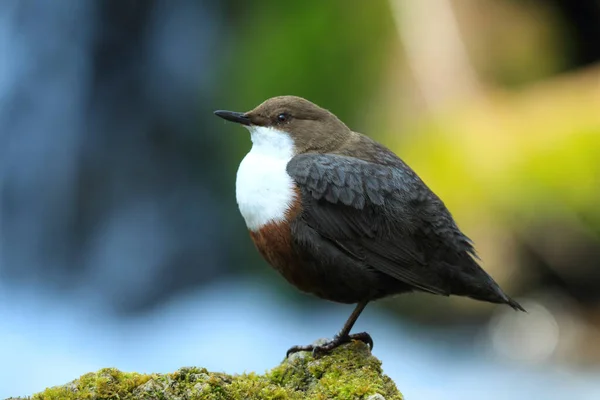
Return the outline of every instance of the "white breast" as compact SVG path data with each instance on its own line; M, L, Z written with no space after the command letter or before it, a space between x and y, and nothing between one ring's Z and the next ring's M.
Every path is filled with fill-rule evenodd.
M257 231L263 226L271 222L278 222L284 220L286 212L293 203L295 194L293 181L286 171L287 164L294 154L294 142L287 133L272 128L258 127L249 127L253 144L252 148L242 161L237 172L236 187L236 194L238 206L248 228L253 231Z

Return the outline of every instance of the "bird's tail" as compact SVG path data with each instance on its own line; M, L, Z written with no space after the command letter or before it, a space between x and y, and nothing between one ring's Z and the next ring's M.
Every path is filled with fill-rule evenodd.
M507 296L504 292L491 276L484 270L480 266L474 257L468 255L463 261L459 275L460 278L454 280L455 285L451 293L472 298L478 300L498 304L506 304L515 310L526 312L526 310L516 301Z
M460 288L465 291L462 293L458 293L477 300L500 304L506 304L514 309L513 310L527 312L518 302L507 296L501 288L487 272L480 268L478 264L473 259L470 260L475 264L476 268L473 268L476 273L472 272L463 276L463 283L467 284Z
M506 299L506 304L507 304L515 310L517 311L521 311L526 312L526 311L519 303L505 295Z
M506 304L512 308L517 311L521 311L526 312L526 310L516 301L509 297L505 294L503 292L500 288L496 286L497 290L494 294L488 293L490 292L480 295L476 295L478 294L467 296L477 300L484 301L497 304Z

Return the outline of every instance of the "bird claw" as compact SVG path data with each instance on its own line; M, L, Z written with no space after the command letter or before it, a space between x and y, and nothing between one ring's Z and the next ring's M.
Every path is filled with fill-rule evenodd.
M312 352L313 357L317 358L327 353L341 345L356 340L361 341L368 345L371 351L373 348L373 341L370 335L366 332L362 332L360 333L342 336L337 335L331 340L321 345L299 345L291 347L286 353L286 358L288 358L291 354L302 351L308 351Z
M286 358L289 358L289 356L297 352L306 351L310 351L310 352L314 351L315 345L297 345L288 349L286 353Z

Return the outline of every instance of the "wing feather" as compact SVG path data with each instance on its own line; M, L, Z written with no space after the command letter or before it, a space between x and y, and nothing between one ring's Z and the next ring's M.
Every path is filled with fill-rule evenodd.
M437 294L450 295L450 289L436 269L432 267L431 258L440 255L446 245L453 245L454 222L441 202L419 179L409 168L377 164L342 155L322 154L303 154L295 157L288 163L287 170L300 189L304 208L299 222L307 224L322 236L328 239L348 255L372 268L421 290ZM440 215L448 220L442 226L450 232L437 231L434 216L439 220ZM430 232L444 237L431 240Z

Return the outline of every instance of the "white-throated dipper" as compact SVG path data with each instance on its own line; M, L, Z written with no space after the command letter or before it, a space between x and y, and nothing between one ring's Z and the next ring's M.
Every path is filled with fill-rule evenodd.
M525 311L518 303L507 296L493 279L479 266L471 240L462 233L444 204L403 161L390 150L366 136L351 130L332 113L303 98L292 96L282 96L268 99L250 112L215 111L216 116L244 125L251 133L252 147L239 166L236 183L237 203L258 251L287 281L301 290L331 301L357 305L339 333L323 345L293 346L287 353L312 350L314 355L325 352L351 340L360 340L374 347L369 333L350 334L351 329L368 302L400 293L419 291L445 296L457 295L494 303L504 303L516 310Z

